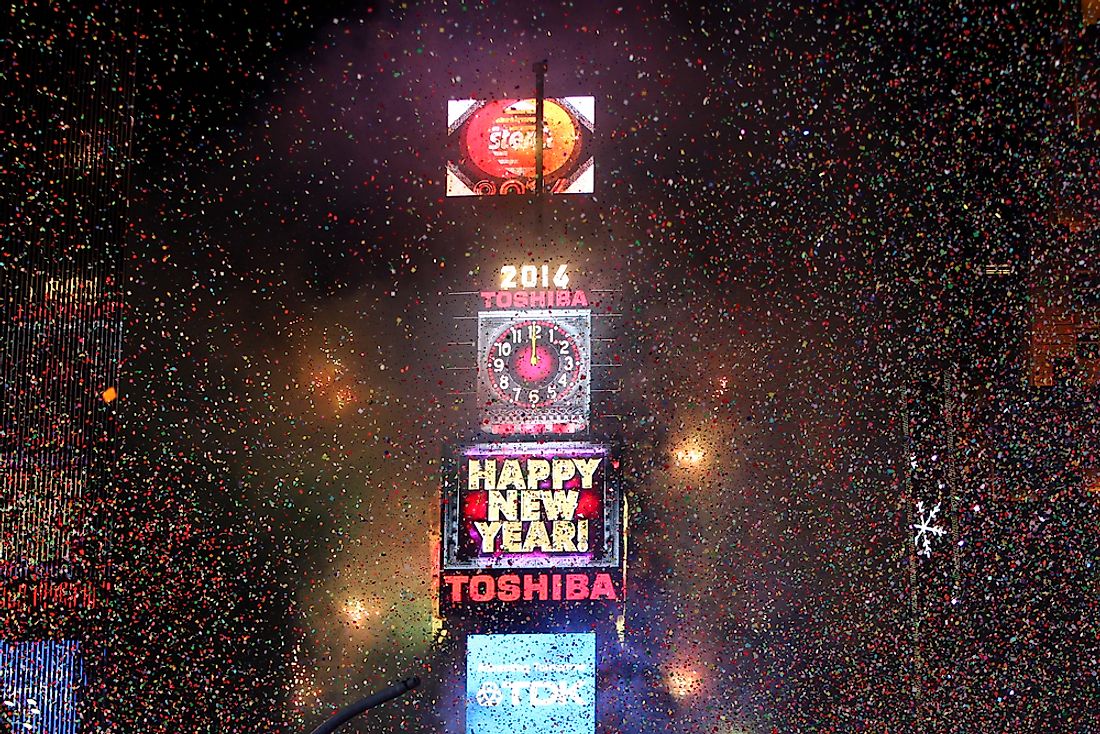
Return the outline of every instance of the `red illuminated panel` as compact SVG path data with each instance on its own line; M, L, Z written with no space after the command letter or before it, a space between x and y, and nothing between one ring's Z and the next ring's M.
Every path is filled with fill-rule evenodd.
M528 98L493 100L450 100L448 104L448 131L447 196L470 196L532 193L536 178L536 158L535 99ZM594 128L594 97L567 97L544 100L543 155L543 173L546 190L552 193L593 193L594 164L591 152Z
M456 606L468 604L527 602L562 602L623 601L624 593L621 577L616 573L605 571L590 571L581 570L557 573L545 571L527 572L510 572L446 573L441 576L440 601L443 606Z

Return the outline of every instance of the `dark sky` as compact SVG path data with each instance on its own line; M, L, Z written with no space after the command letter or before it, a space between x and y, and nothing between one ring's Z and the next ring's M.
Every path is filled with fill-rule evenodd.
M122 407L127 427L122 471L135 542L121 565L134 593L133 615L118 627L135 648L119 665L135 672L112 693L123 731L303 731L333 707L409 673L423 676L427 686L357 731L452 731L461 662L431 643L429 590L441 455L469 435L475 419L466 373L443 370L464 358L448 350L456 321L475 306L448 293L486 287L501 264L529 259L568 260L588 288L619 289L614 350L622 392L598 399L596 432L620 441L633 506L628 631L607 726L630 732L908 731L910 642L905 592L908 534L899 507L904 458L898 412L909 359L936 361L957 347L943 327L965 317L952 291L973 277L971 262L1023 249L1028 191L1019 178L1035 160L1048 124L1046 82L1055 21L1043 10L863 4L450 3L282 5L214 2L141 12L128 281L131 295ZM596 193L548 201L540 220L531 202L443 198L445 100L531 95L533 61L548 58L547 94L596 96ZM699 469L679 468L672 456L684 444L706 451ZM997 721L987 708L974 726Z

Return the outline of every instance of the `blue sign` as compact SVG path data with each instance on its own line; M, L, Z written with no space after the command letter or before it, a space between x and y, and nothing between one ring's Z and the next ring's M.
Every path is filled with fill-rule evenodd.
M81 727L77 707L78 695L84 683L79 641L39 641L10 643L0 639L0 731L33 732L37 734L76 734Z
M575 634L522 634L470 635L467 648L466 734L595 734L596 653L594 633Z

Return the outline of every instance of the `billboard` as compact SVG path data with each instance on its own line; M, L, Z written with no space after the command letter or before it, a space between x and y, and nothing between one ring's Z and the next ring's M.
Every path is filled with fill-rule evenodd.
M496 569L487 569L479 572L442 572L441 577L440 609L456 610L489 603L552 602L564 603L619 602L624 599L623 576L611 570L579 569L565 572L537 571L523 573Z
M516 634L470 635L467 646L466 716L466 734L593 734L595 730L596 658L595 635L591 633L573 634Z
M39 641L11 643L0 641L0 694L3 698L0 724L6 723L11 731L24 731L42 734L76 734L80 728L80 718L78 712L78 694L84 682L79 645L77 641Z
M612 459L606 445L572 442L474 444L463 449L457 461L444 462L443 569L448 570L474 570L500 568L546 569L612 567L619 565L621 516L618 481L618 462Z
M441 609L487 603L544 602L617 602L624 599L622 568L622 512L618 464L605 445L574 441L475 444L444 460L440 596Z
M446 196L475 196L533 192L536 178L536 99L512 99L494 100L448 100L448 111ZM594 98L589 95L544 99L543 156L544 186L549 193L592 193L594 181L593 141L594 129Z

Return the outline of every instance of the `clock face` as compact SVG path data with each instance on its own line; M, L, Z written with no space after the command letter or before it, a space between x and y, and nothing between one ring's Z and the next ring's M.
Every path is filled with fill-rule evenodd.
M477 392L481 410L480 428L484 432L500 436L508 435L568 434L586 430L589 423L591 368L591 314L588 310L562 309L489 310L479 312L477 340L478 366Z
M568 397L582 378L583 361L576 335L560 323L548 319L520 318L508 324L496 335L485 354L485 370L492 393L497 399L509 404L526 408L553 405Z

